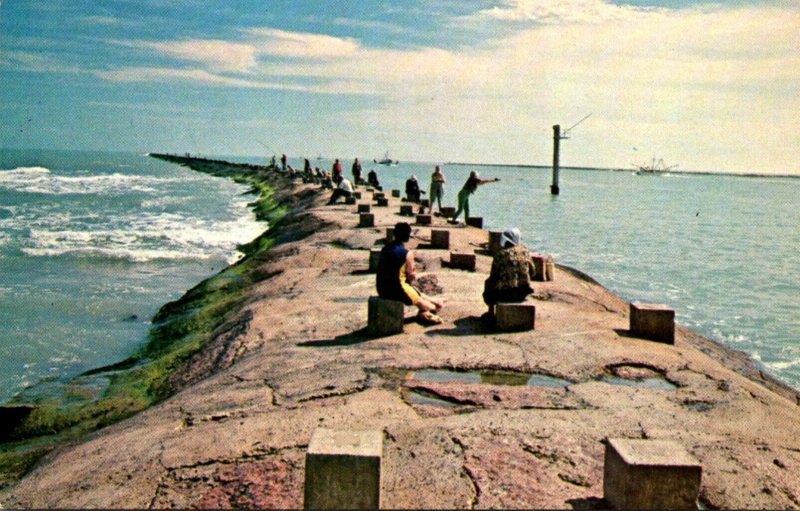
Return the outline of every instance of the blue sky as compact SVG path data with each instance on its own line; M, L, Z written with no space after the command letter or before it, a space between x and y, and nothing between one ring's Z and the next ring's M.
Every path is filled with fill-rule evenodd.
M624 168L657 156L688 170L800 174L800 2L788 1L699 2L688 0L468 0L326 1L72 0L5 0L0 5L0 147L188 152L215 155L257 155L269 151L293 156L378 157L388 150L395 159L437 162L458 161L545 164L551 160L553 123L568 127L591 113L562 146L562 164Z

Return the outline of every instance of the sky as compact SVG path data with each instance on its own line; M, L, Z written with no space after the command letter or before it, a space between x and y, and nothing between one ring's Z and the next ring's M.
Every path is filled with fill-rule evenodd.
M393 159L429 162L469 162L547 165L552 162L553 126L573 127L561 144L561 165L624 168L659 157L683 170L800 174L800 3L796 0L703 1L681 0L215 0L0 0L0 147L77 149L249 156L287 153L291 157L381 158L387 151Z

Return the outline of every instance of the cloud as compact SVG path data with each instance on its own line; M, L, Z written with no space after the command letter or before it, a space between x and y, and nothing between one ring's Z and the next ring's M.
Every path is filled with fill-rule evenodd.
M246 31L247 35L254 39L257 49L260 54L279 57L317 59L324 58L337 58L351 56L360 48L357 40L350 38L343 38L320 34L292 32L268 28L254 28Z
M22 51L14 51L0 50L0 67L4 67L20 71L33 72L40 73L44 72L63 73L78 73L82 70L76 66L67 65L54 56L42 53L37 53Z
M216 74L200 69L184 69L149 67L126 67L118 69L105 71L93 71L94 75L106 81L121 83L166 82L181 81L208 86L257 89L266 89L321 94L363 93L367 92L358 83L344 80L333 81L331 86L320 86L311 84L291 83L287 82L243 79Z
M356 19L339 17L332 20L330 24L337 26L343 26L353 28L362 28L395 34L407 33L408 29L397 24L381 21Z
M478 23L493 20L507 22L533 22L541 24L590 23L601 23L632 19L641 10L630 6L614 5L602 0L503 0L500 5L481 10L471 15L460 18L462 22Z
M109 42L129 47L151 49L169 57L195 62L203 64L213 71L218 72L247 72L256 65L256 51L253 45L214 39L206 39L204 40L189 40L156 42L148 41L128 41L114 40Z

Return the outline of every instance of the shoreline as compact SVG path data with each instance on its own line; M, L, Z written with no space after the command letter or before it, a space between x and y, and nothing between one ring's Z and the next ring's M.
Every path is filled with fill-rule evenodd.
M752 178L779 178L800 179L800 175L794 174L762 174L751 172L746 172L740 173L728 171L721 171L717 172L711 171L681 170L676 169L662 172L656 172L652 175L666 175L675 174L685 176L718 176ZM474 163L448 162L444 165L459 166L477 166L497 168L520 168L552 171L552 165L516 164L490 163ZM624 172L635 173L638 171L632 168L606 167L572 166L561 166L560 170L596 171L605 172Z
M131 429L137 441L125 454L125 466L152 459L142 451L151 434L173 443L199 442L212 451L220 448L202 442L202 432L223 431L235 420L264 433L256 420L276 416L277 423L267 429L280 440L259 440L273 446L245 448L250 453L203 453L185 443L186 453L166 452L158 458L164 466L192 466L185 461L164 463L163 456L221 460L239 459L241 464L269 460L285 478L286 489L296 500L297 466L304 439L323 409L325 422L346 423L343 417L351 412L368 423L384 422L385 433L395 437L398 450L435 423L448 424L451 438L457 438L474 487L483 489L484 499L490 499L493 477L480 477L487 467L467 456L468 446L489 456L497 452L490 435L464 433L472 416L499 412L529 415L539 410L546 414L580 414L584 419L605 408L601 378L610 374L656 378L675 385L683 397L652 395L640 388L622 389L615 405L627 409L627 400L649 402L679 415L699 413L691 406L708 407L708 416L725 411L724 402L736 403L740 413L762 401L797 419L800 393L759 370L747 356L679 326L676 348L634 343L615 332L624 330L625 303L580 271L559 265L555 283L536 283L537 325L533 342L520 333L496 341L473 318L483 303L467 298L481 280L491 259L480 255L478 273L464 276L440 262L448 256L419 249L422 269L443 278L452 313L441 333L412 324L396 339L367 340L355 327L364 323L363 302L352 302L347 288L370 294L371 276L364 272L365 254L382 236L381 229L354 229L353 206L324 207L316 185L288 184L284 175L260 176L279 185L273 203L254 207L275 219L268 231L246 246L245 258L187 292L180 300L164 306L154 319L154 333L144 357L155 359L175 349L175 338L203 324L208 331L207 341L191 340L193 351L183 351L169 368L174 370L155 387L157 398L134 417L79 440L73 448L58 448L28 477L0 497L18 505L48 507L48 501L24 496L23 491L45 484L49 476L56 477L68 459L81 455L95 443L112 442ZM484 369L522 374L539 373L571 381L568 391L555 395L520 395L520 389L420 382L407 375L399 379L393 372L432 366L461 371ZM196 165L198 170L236 179L244 169L261 175L267 168L168 155L173 163ZM455 414L390 393L395 384L408 392L423 391L457 408ZM569 475L588 484L567 486L588 499L598 491L596 463L583 458L589 471ZM458 247L480 247L486 232L466 228L450 230ZM711 486L704 497L706 505L740 507L744 503ZM481 500L480 505L562 507L565 500L545 501ZM187 320L187 316L210 304L221 307L214 322ZM88 495L61 487L62 502L81 508ZM151 503L196 504L201 501L181 500L167 490L152 497ZM108 485L98 476L90 486L106 489L101 505L115 506ZM379 213L380 227L396 221L394 206ZM797 432L783 422L769 431L776 438ZM576 327L558 324L557 318L569 316L579 311ZM292 317L322 297L312 316ZM153 471L145 470L135 483L147 488ZM595 430L577 431L564 440L569 444ZM657 427L638 423L644 434L659 436ZM452 483L433 476L431 487L449 487ZM454 502L430 501L429 506L461 507ZM462 343L480 345L485 351L464 351ZM597 351L596 342L608 344L612 353ZM353 366L342 366L335 353L345 356ZM174 434L156 425L163 422L178 430ZM399 507L408 504L398 492L394 503ZM415 235L424 245L426 233L420 227ZM165 473L178 484L179 476L172 468ZM565 351L574 353L575 360L561 361ZM567 343L548 356L553 343ZM717 473L723 487L735 485ZM422 441L437 453L436 441ZM436 345L442 354L425 349L425 345ZM699 437L695 450L708 448ZM308 363L309 376L297 373ZM595 439L580 448L592 451ZM460 485L454 494L471 493ZM263 495L265 503L282 504ZM111 369L130 368L124 362ZM741 420L725 414L735 425ZM323 280L333 287L318 288ZM273 194L261 188L262 198ZM407 420L419 427L403 426Z

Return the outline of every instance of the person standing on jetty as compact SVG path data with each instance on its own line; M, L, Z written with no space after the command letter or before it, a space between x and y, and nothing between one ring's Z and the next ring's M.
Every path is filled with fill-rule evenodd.
M483 298L488 307L488 311L483 317L488 321L493 322L495 318L495 307L498 302L504 302L517 303L525 301L526 297L534 291L530 284L531 280L535 275L535 269L529 250L521 244L520 230L516 228L504 230L500 237L500 243L501 249L494 256L489 277L485 280Z
M477 190L478 186L488 183L498 182L500 178L486 179L480 179L477 171L471 171L470 175L462 188L458 194L458 209L448 223L457 224L457 219L461 212L465 211L465 219L469 218L469 196Z
M439 166L437 165L431 177L431 182L429 190L429 198L431 202L431 207L433 207L435 201L438 203L438 209L440 214L442 206L441 203L444 191L444 185L446 180Z
M285 153L283 155L282 153L281 160L282 170L285 172L287 169L287 157Z
M352 166L353 184L358 185L363 184L362 171L362 167L357 157L355 159Z
M416 290L411 284L416 276L413 252L407 249L404 244L410 239L411 227L407 222L400 222L395 225L394 234L394 240L382 249L379 258L376 275L376 285L378 294L381 298L398 301L410 306L416 306L419 310L417 318L419 322L429 325L442 323L442 319L436 314L442 309L443 303L428 296Z
M334 182L338 182L338 179L343 178L343 175L342 166L339 160L337 158L332 166L332 170L331 172Z

